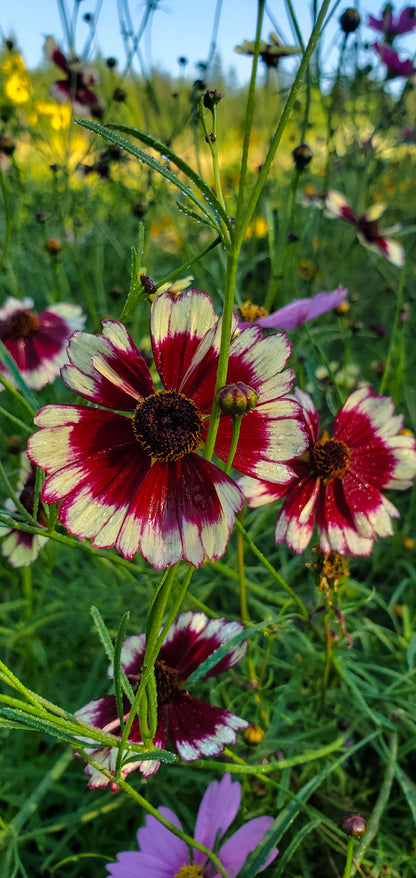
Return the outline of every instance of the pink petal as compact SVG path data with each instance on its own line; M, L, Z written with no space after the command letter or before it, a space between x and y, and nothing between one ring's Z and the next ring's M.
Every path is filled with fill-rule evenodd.
M153 304L151 314L151 331L152 343L155 361L158 371L165 389L179 389L179 385L191 362L195 351L204 335L214 326L216 318L212 302L206 294L196 289L191 289L178 295L175 299L168 293L157 296Z
M194 698L185 692L181 692L169 705L169 729L170 737L175 748L184 761L191 761L207 756L215 756L223 752L225 746L235 743L238 729L246 728L248 723L228 711L203 702Z
M146 560L157 569L171 566L180 560L186 560L199 567L207 556L211 559L219 557L224 553L234 522L235 513L243 506L243 496L232 480L212 464L195 454L190 454L177 461L166 463L156 461L149 472L123 525L116 547L128 558L137 551L137 543Z
M187 846L183 840L174 835L151 815L147 815L144 827L138 830L137 835L138 844L142 853L157 859L170 869L169 876L175 875L183 866L189 864L189 854ZM157 811L178 829L182 830L182 825L173 811L165 807L159 807Z
M270 315L258 319L255 323L263 328L271 328L287 330L293 329L299 326L306 321L313 319L339 306L349 291L340 285L337 289L329 293L323 292L319 293L313 297L295 300Z
M186 679L217 649L227 643L230 639L244 630L243 625L239 622L227 622L223 618L209 620L205 614L188 611L179 615L170 629L159 654L159 658L167 663L171 667L175 668L182 679ZM245 641L231 649L227 656L216 664L206 676L216 675L228 669L241 660L247 650L247 645Z
M132 411L141 400L155 391L148 367L122 324L115 321L105 320L103 324L103 335L92 335L78 331L72 335L67 351L71 365L63 367L62 377L68 387L85 398L109 408L124 411Z
M226 842L220 850L218 855L221 862L231 878L235 877L244 864L248 856L257 846L273 822L273 817L258 817L251 820L246 823L235 832ZM270 854L266 862L260 870L261 872L275 859L278 854L278 849L274 848Z
M105 865L109 875L115 878L149 878L173 878L172 867L153 852L153 854L143 854L140 852L122 852L117 855L117 862Z
M205 792L200 804L196 821L194 835L195 840L209 849L213 849L224 835L238 813L241 801L241 785L237 782L232 782L230 774L226 772L220 782L216 781L211 782ZM195 865L202 865L206 859L202 853L195 849L194 856Z

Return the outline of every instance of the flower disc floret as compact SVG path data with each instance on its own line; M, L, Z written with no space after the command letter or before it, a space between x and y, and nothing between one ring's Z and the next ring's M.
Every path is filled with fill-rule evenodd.
M176 391L159 391L147 397L136 407L133 417L133 430L136 438L145 451L158 461L175 461L192 452L198 447L202 436L203 424L202 416L194 402Z
M11 315L5 328L4 338L16 340L20 339L29 338L41 329L41 324L37 315L30 311L19 311Z
M341 479L348 468L349 463L350 451L347 447L344 442L330 438L325 430L322 437L313 445L310 451L310 461L312 470L316 476L322 478L326 483L335 478Z

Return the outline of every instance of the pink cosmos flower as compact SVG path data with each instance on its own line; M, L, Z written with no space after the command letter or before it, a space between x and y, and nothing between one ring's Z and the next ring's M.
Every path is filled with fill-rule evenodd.
M231 781L230 775L226 773L220 781L213 781L207 788L201 801L197 815L194 836L196 842L212 850L221 844L217 856L230 878L234 878L243 866L250 852L256 848L273 822L273 818L268 816L253 818L243 825L222 844L222 839L236 816L241 804L241 783ZM131 878L138 876L145 878L219 878L219 874L201 851L193 849L191 852L183 840L175 836L152 816L147 815L144 827L137 832L139 851L120 852L117 856L117 863L107 864L108 873L115 878ZM181 823L174 812L165 807L159 807L158 812L177 828L183 831ZM263 871L279 854L275 847L259 871Z
M40 549L47 543L47 538L36 534L23 532L17 529L2 527L1 536L5 535L1 548L3 554L9 561L12 566L17 568L28 566L37 559ZM16 493L20 501L28 512L33 515L36 468L28 459L26 453L22 453L20 461L21 465L18 482L16 488ZM47 523L46 511L42 503L38 504L37 521L43 526ZM4 502L5 508L12 512L17 511L14 504L9 497Z
M74 331L83 328L86 318L81 314L81 306L63 303L54 304L38 315L34 310L34 302L30 297L20 300L9 296L0 310L0 338L14 360L27 386L32 389L39 390L56 379L61 367L66 361L66 346L69 338ZM12 377L0 362L0 370L10 383L14 384ZM0 384L0 390L5 389Z
M367 25L373 29L383 33L387 41L391 42L396 36L412 32L416 27L416 8L407 6L396 16L393 13L392 7L389 3L383 11L381 19L377 19L369 14L367 20Z
M379 229L377 221L385 210L384 204L373 204L362 216L357 216L347 199L336 190L330 190L327 194L325 205L325 214L331 218L341 218L355 227L359 240L369 249L384 256L397 267L403 267L405 255L403 247L393 239L382 234Z
M391 518L399 517L398 509L381 493L386 489L404 490L411 486L416 470L416 443L413 437L402 432L403 417L394 415L394 405L392 399L374 394L370 387L366 386L353 391L335 418L332 439L326 430L319 439L319 419L315 405L307 393L295 389L296 398L302 403L305 425L309 434L309 451L291 464L296 474L289 487L243 478L238 481L247 496L251 508L286 496L276 526L275 537L277 543L284 541L299 554L305 549L312 535L314 521L317 525L322 552L369 556L376 538L392 536Z
M100 407L46 405L34 419L42 429L29 440L29 457L49 474L41 494L46 503L63 501L58 516L70 532L81 538L93 538L94 547L115 547L128 559L139 551L153 567L161 569L183 559L199 567L206 557L213 559L223 555L237 512L243 504L243 495L229 476L197 452L204 444L214 393L221 329L210 298L196 289L178 295L162 294L153 301L150 327L154 359L162 382L156 390L149 368L122 324L104 320L102 335L74 334L67 349L70 362L61 372L68 387ZM285 399L294 378L293 370L282 371L291 350L285 335L262 339L261 327L251 327L232 337L227 383L244 382L258 395L256 409L244 415L233 465L243 473L288 482L294 473L287 461L303 451L307 442L296 401ZM232 440L232 416L222 414L216 447L216 454L226 461ZM238 327L234 317L233 334Z
M101 107L101 101L95 92L91 90L90 86L95 86L99 78L88 68L83 65L78 57L74 55L69 59L67 59L52 36L46 38L44 47L45 57L66 73L66 78L53 83L50 89L51 94L58 102L70 102L75 112L81 115L88 113L93 108Z
M341 286L331 292L321 292L311 298L307 298L297 299L269 315L257 318L254 322L263 328L271 329L290 330L298 327L307 321L313 319L338 307L344 300L349 290ZM248 323L240 323L240 328L249 325Z
M387 67L389 77L392 78L400 76L410 77L416 74L416 69L411 59L401 60L397 52L392 47L387 44L380 44L377 42L372 45L373 47L378 54L381 60Z
M203 702L193 697L183 688L191 674L216 650L244 630L240 622L227 622L222 618L209 620L204 613L185 612L180 615L170 629L159 654L155 667L155 673L158 701L158 719L154 745L161 750L165 748L168 736L181 759L188 761L220 754L226 745L235 743L237 730L247 728L247 722L224 709ZM87 704L75 714L78 718L112 734L120 735L120 725L115 695L109 695ZM146 639L144 635L126 637L121 652L121 665L133 687L139 683L145 654ZM204 675L204 679L219 674L233 666L244 656L248 642L242 641ZM145 776L154 774L160 766L159 760L139 760L125 764L122 770L123 778L138 767ZM88 751L101 765L114 771L118 749L106 747ZM89 787L104 787L108 785L108 779L88 763L84 771L89 775ZM129 738L132 742L142 743L139 720L135 717ZM125 720L130 712L130 703L124 695ZM113 677L112 666L108 676ZM112 784L112 790L117 789L117 785Z

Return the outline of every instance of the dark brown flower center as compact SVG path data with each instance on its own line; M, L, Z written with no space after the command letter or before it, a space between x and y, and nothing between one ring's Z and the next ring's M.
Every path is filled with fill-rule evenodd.
M336 478L341 479L347 470L349 465L350 451L343 441L328 438L328 434L325 430L321 439L315 443L310 451L310 461L312 470L316 476L322 478L326 483Z
M157 702L159 707L169 704L172 699L179 691L183 682L177 671L162 660L157 660L154 667L155 678L157 694ZM130 679L137 685L140 685L141 675L141 671L136 675L131 675Z
M362 216L358 217L356 225L358 229L361 233L367 242L371 243L371 242L375 241L381 237L380 231L378 225L376 221L367 219L365 214Z
M36 314L30 311L20 311L10 316L4 338L8 338L16 340L22 338L29 338L39 330L41 326L40 322Z
M133 417L133 430L137 440L145 451L156 460L165 461L175 461L195 450L201 439L203 424L202 416L194 402L177 391L159 391L146 398L136 407Z

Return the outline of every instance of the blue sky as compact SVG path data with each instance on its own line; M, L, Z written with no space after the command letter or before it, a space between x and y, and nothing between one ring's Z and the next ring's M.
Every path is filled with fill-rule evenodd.
M198 76L197 61L206 59L209 51L217 0L160 0L141 44L145 64L175 74L178 70L177 58L185 55L189 60L187 74L194 78ZM4 0L0 14L0 25L5 36L15 35L29 67L34 66L42 59L42 49L45 36L51 34L64 46L62 25L57 2L52 0ZM235 45L245 39L253 39L257 6L256 0L223 0L217 44L217 50L221 56L224 70L234 69L240 83L246 82L250 72L250 61L234 52ZM125 56L117 8L126 4L126 0L102 0L96 39L92 47L92 57L98 48L104 57L112 55L118 58L122 68ZM338 20L341 13L352 1L347 0L338 6L333 20L328 27L325 44L327 48L327 62L330 68L336 65L339 36ZM295 42L285 10L286 6L284 0L269 0L267 7L283 38L291 45ZM79 13L76 34L76 51L82 53L90 28L83 20L84 13L93 13L97 0L79 0ZM305 0L294 0L294 5L303 34L307 40L311 27L310 3ZM144 0L127 0L135 30L139 27L146 5ZM364 21L368 12L378 15L384 5L383 0L369 0L359 6ZM266 13L263 31L265 39L275 27ZM374 39L375 32L362 28L362 39ZM73 0L61 0L72 13ZM407 37L403 45L412 50L411 37ZM290 69L291 61L284 61L285 69Z

